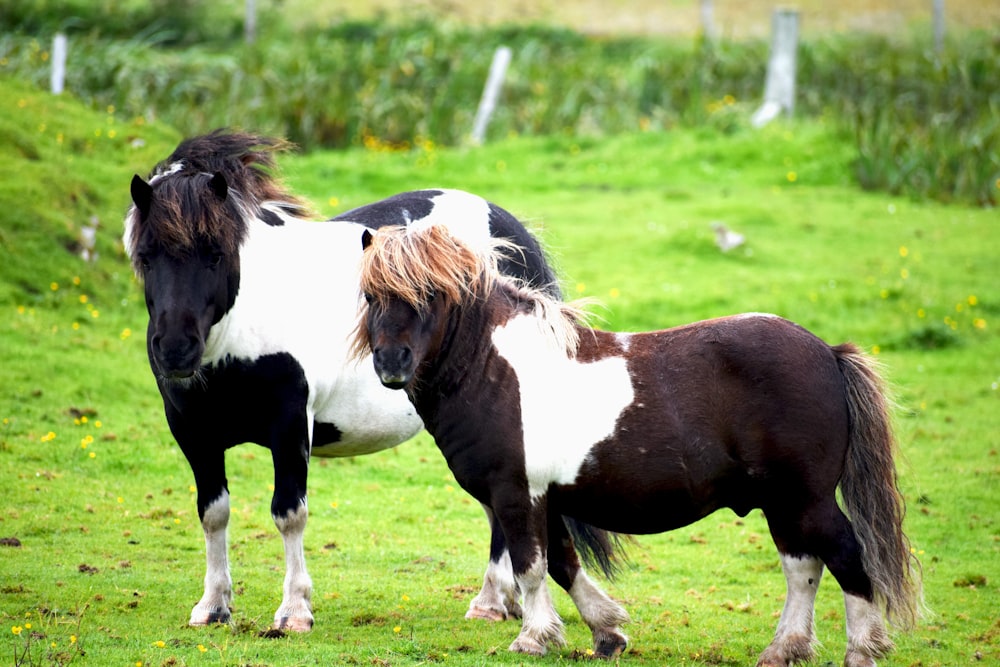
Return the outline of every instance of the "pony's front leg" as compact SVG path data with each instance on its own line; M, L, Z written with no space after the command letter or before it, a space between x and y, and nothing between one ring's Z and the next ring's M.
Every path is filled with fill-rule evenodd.
M481 591L470 603L466 618L496 621L503 621L513 617L520 618L522 614L519 598L519 591L514 580L510 556L502 530L492 510L488 506L482 505L491 526L490 556Z
M595 655L604 658L616 658L627 648L628 639L619 626L630 621L628 613L590 579L581 567L573 540L568 531L564 518L558 512L550 512L548 527L548 569L551 576L571 597L581 616L592 632Z
M206 545L206 570L203 596L193 609L190 616L189 625L200 626L216 623L228 623L231 619L232 583L228 562L227 530L230 512L229 494L224 486L217 497L203 506L202 493L199 485L199 509Z
M306 568L304 549L304 536L308 514L306 495L306 486L308 463L308 446L296 446L285 449L276 446L271 452L274 463L275 489L272 501L272 517L283 539L286 567L282 601L274 616L274 627L278 629L305 632L312 628L314 621L311 609L312 582Z
M563 624L553 605L546 579L548 569L546 525L546 500L544 496L535 500L524 499L529 506L526 513L519 507L506 511L495 507L508 543L515 581L523 594L522 627L519 636L509 647L511 651L536 655L545 655L549 644L564 646Z
M165 403L172 431L194 474L197 493L197 507L205 538L206 550L206 565L203 596L191 611L189 625L202 626L217 623L227 623L231 621L232 582L229 569L228 556L227 531L230 513L230 500L226 483L224 449L210 446L211 440L191 436L185 421L173 410L170 403Z
M519 575L515 566L515 579L524 594L522 628L519 635L509 648L510 651L537 655L545 655L549 644L563 646L565 642L563 635L563 623L554 608L546 580L547 572L547 560L539 548L530 566Z

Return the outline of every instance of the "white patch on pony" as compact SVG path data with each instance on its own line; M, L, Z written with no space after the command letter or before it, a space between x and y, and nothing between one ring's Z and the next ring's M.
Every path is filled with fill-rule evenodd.
M888 636L880 609L874 604L859 596L845 593L846 631L848 643L845 664L858 665L874 664L874 659L883 656L893 649L893 644Z
M152 185L159 180L173 175L183 170L185 166L184 161L178 161L168 165L166 168L153 174L148 183Z
M504 550L499 561L490 560L484 575L483 586L479 594L470 601L469 610L466 615L467 619L478 618L496 621L502 621L512 617L521 616L522 612L518 600L518 589L514 579L509 551Z
M787 584L787 595L774 638L758 659L757 665L792 665L810 661L814 656L815 635L813 623L815 598L824 566L820 559L812 557L796 557L781 553L781 561Z
M493 330L492 341L498 352L513 368L518 377L527 479L532 499L542 496L553 483L572 484L594 445L613 435L620 415L634 401L634 391L625 358L619 356L609 357L585 364L567 356L566 352L539 329L545 325L532 315L520 315Z
M577 574L568 592L583 619L592 630L606 632L617 631L619 625L629 621L629 615L622 607L615 602L589 578L587 574L581 569ZM623 641L628 641L622 636Z
M812 557L796 557L781 553L781 562L787 585L787 595L776 633L775 639L796 636L807 638L810 644L814 641L814 628L813 623L815 599L823 572L824 566L820 559Z
M138 214L137 208L133 203L128 210L124 219L123 242L124 249L129 260L132 261L133 239L134 228Z
M759 318L772 319L783 319L779 316L771 313L751 312L747 312L730 316L732 320L754 319Z
M307 411L319 422L334 424L342 433L342 441L312 450L315 456L354 456L393 447L417 434L423 424L404 393L382 387L368 357L357 363L349 359L349 339L357 318L359 295L359 263L362 252L361 237L363 226L345 222L309 222L288 215L275 206L273 213L282 217L284 225L272 226L253 219L240 252L241 272L239 294L233 307L210 331L202 361L206 366L236 359L252 361L269 354L288 353L303 367L309 387Z
M204 595L192 610L189 625L205 625L218 619L220 614L228 616L228 609L232 600L232 584L228 561L227 530L230 513L229 493L224 489L219 497L206 507L202 520L202 524L206 545L206 558L207 564L204 582Z
M522 575L515 577L524 596L522 628L518 637L510 647L510 651L540 655L545 655L548 644L564 645L563 624L554 607L546 581L547 560L537 554L534 562Z
M456 237L482 255L492 251L489 224L489 203L481 197L464 191L443 189L441 194L430 199L434 206L428 216L409 222L409 228L418 231L434 225L443 225Z

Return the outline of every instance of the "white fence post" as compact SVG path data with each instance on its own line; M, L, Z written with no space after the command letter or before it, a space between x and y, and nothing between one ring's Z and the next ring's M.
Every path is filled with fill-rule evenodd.
M256 41L257 25L256 0L245 0L245 15L244 34L246 43L252 44Z
M68 41L66 35L62 33L57 33L53 39L52 58L52 66L50 78L50 82L51 92L57 95L62 93L64 89L64 85L68 47Z
M761 127L772 120L783 111L790 116L794 110L797 42L798 38L798 11L790 9L776 9L773 14L773 30L771 50L767 72L763 105L752 115L751 122L754 127Z
M702 32L704 37L708 42L713 43L716 41L717 33L714 21L714 15L713 0L700 0L700 16L702 27Z
M945 30L945 0L933 0L933 25L934 47L936 53L940 53L942 49L943 45Z
M496 105L506 72L512 56L511 48L502 46L496 49L490 68L488 76L475 118L471 139L474 144L482 144L485 138L486 130Z

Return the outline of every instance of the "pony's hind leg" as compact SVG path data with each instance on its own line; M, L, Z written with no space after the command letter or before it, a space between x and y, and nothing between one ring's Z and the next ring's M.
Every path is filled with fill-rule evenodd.
M514 579L510 557L502 530L491 509L483 506L491 527L490 559L484 577L483 586L480 592L470 603L466 618L501 621L511 618L520 618L522 614L519 598L519 591Z
M619 626L630 621L628 613L593 582L581 567L574 543L567 530L563 517L556 513L549 513L548 570L553 579L569 594L584 621L592 631L595 655L605 658L614 658L621 654L627 646L628 639L621 631Z
M886 631L881 612L871 601L859 596L845 592L846 628L848 641L844 667L876 667L875 660L888 654L894 647Z
M774 639L760 656L757 663L757 667L782 667L811 660L814 654L815 637L813 620L815 598L823 571L823 563L819 558L810 556L796 556L780 553L781 562L787 585L787 594Z
M872 582L862 563L861 548L850 522L837 505L831 501L821 516L824 539L817 539L818 553L844 592L846 619L847 647L843 667L875 667L876 660L887 655L894 647L887 632L881 611L875 603Z
M847 649L844 663L844 667L875 667L875 660L887 654L892 648L880 611L874 602L872 582L862 563L860 546L850 523L831 495L828 499L814 503L810 508L793 518L776 512L767 515L773 538L782 554L801 554L812 562L822 562L837 581L844 593L846 609ZM809 658L784 653L785 663L778 659L764 660L771 655L780 658L782 654L769 654L773 643L761 657L761 665L786 665ZM790 577L787 609L792 599L792 581ZM780 636L785 617L783 612L776 641ZM785 506L794 507L802 505L789 501ZM812 600L808 604L811 625Z
M584 620L592 632L595 655L605 658L616 658L627 648L628 638L621 630L619 626L630 621L628 613L593 582L581 568L577 574L568 592Z
M231 619L232 584L228 561L227 531L230 512L229 493L223 487L221 493L200 511L201 521L206 543L206 570L203 596L192 610L189 625L196 626L209 625L215 623L228 623ZM199 506L201 503L201 493L199 489Z

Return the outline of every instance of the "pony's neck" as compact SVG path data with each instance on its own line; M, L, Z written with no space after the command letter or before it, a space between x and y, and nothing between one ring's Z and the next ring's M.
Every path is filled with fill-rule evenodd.
M492 332L498 327L519 314L520 305L495 289L488 297L454 309L449 318L441 348L434 358L424 363L406 390L415 407L432 434L442 405L449 399L462 393L470 383L474 383L478 391L488 390L484 385L496 385L513 380L508 373L490 373L492 365L503 362L498 356L491 342Z

